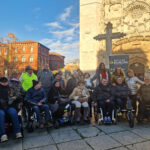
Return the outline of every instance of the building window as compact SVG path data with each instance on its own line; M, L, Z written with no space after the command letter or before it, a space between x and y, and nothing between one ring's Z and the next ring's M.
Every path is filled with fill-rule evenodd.
M28 61L33 62L33 56L30 56L29 60L30 58L30 60Z
M8 53L8 49L5 50L5 55L9 54Z
M22 62L25 62L25 56L22 56Z
M15 53L19 52L18 51L17 46L15 49Z
M14 62L17 62L17 56L14 57Z
M25 46L23 46L23 52L25 52Z
M32 46L30 50L32 54L33 51L33 47Z

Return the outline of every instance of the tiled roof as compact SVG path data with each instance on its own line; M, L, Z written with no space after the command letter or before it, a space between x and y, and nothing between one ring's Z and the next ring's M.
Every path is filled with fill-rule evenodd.
M16 41L15 43L21 44L21 43L25 44L26 43L38 43L38 42L31 40L27 40L23 41Z
M54 52L49 52L49 55L55 55L60 57L64 57L64 56L58 53Z

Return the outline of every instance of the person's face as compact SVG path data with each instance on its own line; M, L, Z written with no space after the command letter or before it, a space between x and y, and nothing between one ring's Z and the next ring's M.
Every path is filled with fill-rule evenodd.
M41 88L41 82L39 82L34 88L37 90Z
M122 84L122 78L118 78L117 80L117 84L120 84L118 85Z
M49 70L49 66L47 65L45 65L44 68L44 70Z
M85 77L86 79L90 77L89 74L85 74Z
M17 78L17 73L14 73L12 76L12 78Z
M77 78L78 78L78 73L74 74L74 77Z
M55 85L55 87L58 87L56 88L60 87L60 82L56 82Z
M128 72L128 76L130 77L134 77L133 76L132 72Z
M144 81L146 85L149 85L150 83L150 79L148 78L147 77Z
M79 86L82 87L84 86L84 83L79 83Z
M0 82L1 85L6 86L8 85L8 82Z
M101 66L101 69L105 69L105 65L103 63Z
M117 68L116 72L117 70L117 74L120 74L121 73L121 69L119 68Z
M55 78L59 80L61 78L60 74L57 74Z
M104 79L101 81L102 85L106 86L108 83L109 82L105 79Z
M34 70L30 69L26 71L30 74L34 73L33 72L33 71Z

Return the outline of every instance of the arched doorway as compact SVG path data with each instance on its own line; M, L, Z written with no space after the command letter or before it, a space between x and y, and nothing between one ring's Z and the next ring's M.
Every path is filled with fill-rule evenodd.
M133 70L135 74L135 77L136 75L139 79L144 80L145 67L144 64L140 63L136 62L138 63L134 63L129 66L129 68Z

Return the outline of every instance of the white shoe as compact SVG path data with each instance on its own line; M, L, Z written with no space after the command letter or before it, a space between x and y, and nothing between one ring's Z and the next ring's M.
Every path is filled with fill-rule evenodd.
M22 135L22 134L23 133L17 133L16 135L16 139L24 137Z
M5 134L6 135L2 135L1 138L1 142L4 142L8 141L8 136Z

